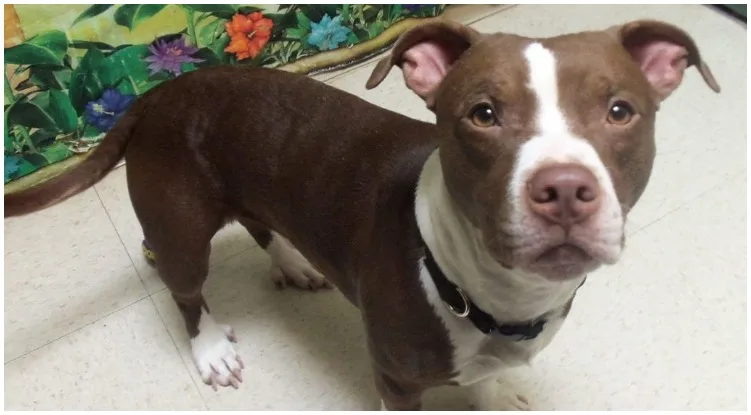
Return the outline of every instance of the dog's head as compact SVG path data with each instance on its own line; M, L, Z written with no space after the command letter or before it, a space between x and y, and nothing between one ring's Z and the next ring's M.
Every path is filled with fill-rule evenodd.
M617 262L623 248L625 217L646 188L655 155L655 115L661 102L680 85L686 68L696 66L708 85L719 93L718 86L690 36L677 27L657 21L637 21L603 31L578 33L543 39L533 39L507 34L482 34L466 26L448 21L440 21L413 28L398 39L390 55L377 65L366 85L370 90L379 84L394 65L401 67L407 87L424 99L437 118L440 160L447 189L461 211L481 232L483 241L493 257L503 266L537 273L551 280L577 276L601 265Z

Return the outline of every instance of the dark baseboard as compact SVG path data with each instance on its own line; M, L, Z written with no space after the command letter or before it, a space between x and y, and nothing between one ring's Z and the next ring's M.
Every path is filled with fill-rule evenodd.
M746 5L716 5L709 5L719 10L733 18L743 22L745 24L747 23L746 10Z

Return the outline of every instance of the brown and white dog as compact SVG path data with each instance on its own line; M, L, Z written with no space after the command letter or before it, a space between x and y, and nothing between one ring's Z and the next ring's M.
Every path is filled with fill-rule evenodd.
M504 33L486 35L451 21L436 21L410 30L397 41L389 57L379 62L366 86L377 87L394 65L401 67L406 84L436 113L436 125L410 119L303 76L272 70L220 66L188 73L145 94L116 125L89 158L72 171L26 191L5 196L5 216L20 215L48 207L95 184L125 156L130 197L147 241L155 252L157 269L185 318L196 366L207 384L239 386L243 364L232 347L233 329L214 321L200 291L207 275L211 237L226 223L238 220L272 257L274 282L316 289L331 282L362 312L377 388L386 409L417 409L425 389L442 384L469 385L480 409L525 408L527 400L499 387L496 378L504 368L524 364L546 346L560 327L586 274L602 264L615 264L624 248L624 220L646 187L655 156L654 119L660 103L678 87L687 67L696 66L710 88L720 91L691 37L676 27L658 21L638 21L605 30L535 40Z

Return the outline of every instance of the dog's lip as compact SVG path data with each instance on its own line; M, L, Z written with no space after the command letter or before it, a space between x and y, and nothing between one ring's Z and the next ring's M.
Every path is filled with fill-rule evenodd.
M537 255L533 262L540 262L554 264L559 264L563 265L568 264L577 264L591 261L594 258L585 249L576 244L567 242L545 248L539 255Z
M570 242L560 243L561 244L551 245L545 248L528 264L526 268L552 281L563 281L577 277L596 268L598 261L584 248L579 245Z

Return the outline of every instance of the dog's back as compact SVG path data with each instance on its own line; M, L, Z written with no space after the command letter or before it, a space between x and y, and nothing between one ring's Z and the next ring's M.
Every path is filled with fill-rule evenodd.
M269 228L287 236L296 247L336 283L349 298L352 279L337 277L353 270L349 259L369 253L373 229L408 228L414 225L411 206L421 165L436 146L436 126L399 115L307 77L276 70L235 66L219 66L191 72L165 83L143 95L109 133L91 156L71 171L37 187L5 196L6 218L46 208L84 190L103 178L122 156L126 158L129 192L146 239L152 246L171 235L160 244L169 245L169 250L204 259L204 242L225 224L238 219L262 245L271 240ZM381 213L385 204L403 206L405 216Z
M144 110L125 153L131 198L142 222L149 222L153 212L163 210L155 205L182 206L197 211L185 213L195 221L214 216L223 223L236 218L257 222L287 236L313 262L322 266L333 279L346 267L341 259L351 257L361 246L348 229L360 228L365 240L371 226L363 222L377 216L378 201L398 197L411 203L420 167L435 145L435 127L377 107L353 95L340 91L304 76L273 70L226 66L202 70L184 75L144 97ZM166 213L154 218L154 226L176 220L175 215ZM399 185L389 183L406 177L414 179ZM298 229L305 229L305 237L296 234ZM394 195L383 195L383 188Z

